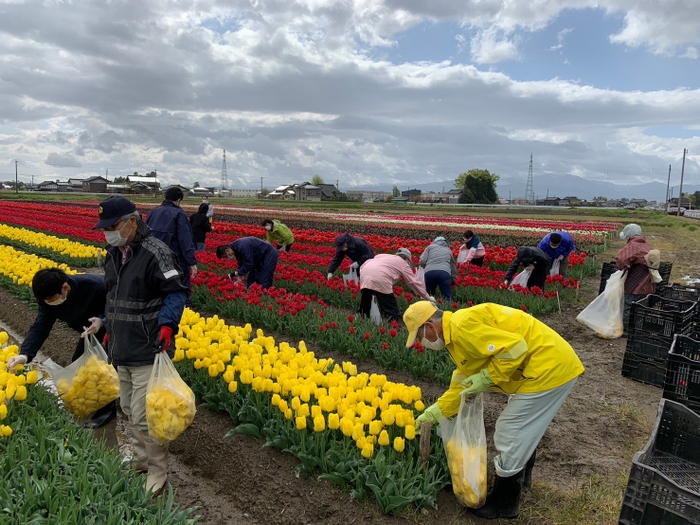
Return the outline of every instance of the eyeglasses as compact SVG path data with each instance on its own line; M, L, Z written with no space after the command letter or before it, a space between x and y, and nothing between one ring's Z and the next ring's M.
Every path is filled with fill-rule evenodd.
M125 222L120 220L108 227L104 228L104 231L114 231L120 229L120 228L116 227L123 222Z

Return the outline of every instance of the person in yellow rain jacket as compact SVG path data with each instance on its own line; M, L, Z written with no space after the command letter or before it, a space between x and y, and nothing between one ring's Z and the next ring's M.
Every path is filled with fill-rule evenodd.
M574 350L560 335L543 323L523 311L492 303L487 303L454 312L443 312L427 301L420 301L410 306L403 315L408 332L407 348L417 340L429 350L447 350L457 367L452 376L449 389L416 419L416 431L426 420L437 424L442 417L450 418L458 413L462 394L467 395L488 391L503 392L511 397L496 423L493 442L498 453L494 460L496 475L494 486L482 508L470 510L482 518L512 518L518 515L521 488L530 485L530 475L535 459L535 450L550 423L584 369Z

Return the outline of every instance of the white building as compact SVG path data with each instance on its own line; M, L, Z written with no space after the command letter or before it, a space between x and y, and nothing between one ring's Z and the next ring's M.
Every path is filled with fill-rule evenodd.
M219 193L223 196L226 196L234 198L247 198L254 199L258 197L259 190L255 189L229 189L231 190L226 190L228 194L227 195L223 195L223 190Z

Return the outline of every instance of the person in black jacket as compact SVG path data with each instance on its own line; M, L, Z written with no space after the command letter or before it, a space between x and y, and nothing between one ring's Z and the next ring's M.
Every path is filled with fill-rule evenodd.
M193 238L195 245L195 251L205 251L205 244L206 234L212 231L213 229L210 218L207 216L209 204L205 202L202 202L199 207L198 211L190 216L190 224L192 228Z
M265 290L271 286L278 261L279 253L271 244L256 237L243 237L230 244L217 247L216 254L219 259L227 258L231 259L236 258L238 265L237 270L230 274L228 278L241 277L247 276L247 287L257 282Z
M47 268L38 271L34 276L32 282L32 289L38 305L38 313L21 346L19 355L11 358L8 362L8 369L12 372L17 364L25 364L32 361L50 334L56 320L64 321L70 328L82 334L89 324L89 318L104 315L106 292L103 275L91 274L68 275L60 268ZM82 425L86 427L95 428L105 424L116 416L116 403L112 402L98 411ZM78 340L71 362L75 361L83 355L85 339L81 336ZM102 327L96 334L98 341L102 341L106 331Z
M334 243L336 247L336 253L329 266L327 278L331 279L335 270L339 268L343 260L346 256L354 263L350 266L357 268L357 272L359 277L360 266L370 259L374 258L374 252L368 242L361 237L357 236L353 236L348 233L344 233L335 238Z
M183 275L172 250L154 236L131 200L115 195L99 204L99 222L93 227L102 231L110 246L105 264L105 285L107 292L104 316L88 319L92 324L86 331L93 334L105 325L109 339L109 354L118 370L120 389L120 405L130 424L134 456L133 469L148 472L145 488L156 494L161 492L167 480L168 464L168 445L159 443L149 436L146 414L146 394L157 351L167 352L172 358L174 346L174 337L177 332L189 290L183 284Z
M506 274L504 280L507 287L510 284L518 269L521 265L532 272L528 280L527 285L528 289L536 286L544 290L546 278L551 265L551 261L545 252L536 247L523 246L518 249L516 257L511 264Z

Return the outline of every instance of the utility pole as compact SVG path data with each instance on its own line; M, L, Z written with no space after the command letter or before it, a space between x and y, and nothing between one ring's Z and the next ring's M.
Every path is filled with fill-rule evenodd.
M263 178L261 175L261 193L263 190Z
M15 159L16 177L16 194L18 194L18 161L16 160Z
M669 164L668 177L667 185L666 198L666 202L665 211L668 215L669 207L669 192L670 186L671 168L671 164Z
M679 191L679 198L677 212L677 216L680 216L680 212L682 204L682 192L684 173L685 157L686 159L687 150L688 149L684 148L683 155L681 175L681 179Z

